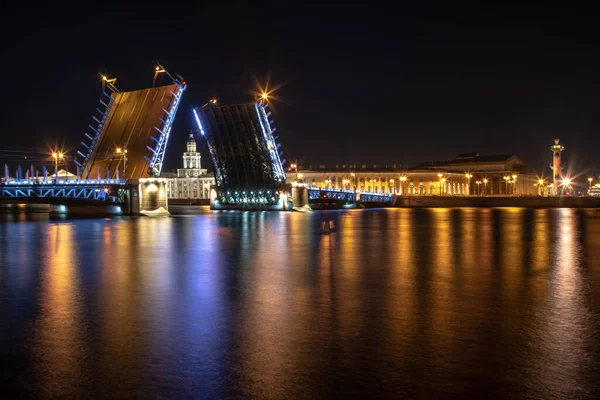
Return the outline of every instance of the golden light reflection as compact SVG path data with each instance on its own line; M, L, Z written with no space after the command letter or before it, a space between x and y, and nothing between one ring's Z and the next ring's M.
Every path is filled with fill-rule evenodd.
M515 296L519 295L521 287L527 283L524 279L524 248L523 243L525 210L521 208L505 208L498 210L501 223L500 227L499 248L502 249L498 256L500 261L499 266L499 275L496 277L498 286L503 290L503 294L506 298L515 300Z
M580 233L575 209L559 209L553 211L557 221L557 236L554 244L554 260L547 301L547 309L540 311L540 321L535 322L536 333L535 337L537 353L534 359L537 379L535 383L553 393L563 393L565 397L578 397L573 393L565 394L563 382L576 382L584 376L590 364L590 351L585 344L593 341L595 316L588 310L585 300L586 290L582 277L582 262L578 240Z
M549 229L550 225L549 222L551 215L548 209L539 209L533 211L533 233L531 251L532 256L531 261L531 269L533 275L542 274L549 269L551 264L550 259L552 240Z
M145 283L139 273L146 261L147 254L140 254L140 244L145 243L147 235L155 235L155 233L141 229L139 224L121 224L105 221L96 223L102 245L95 257L100 270L100 299L103 303L100 310L102 346L101 351L103 365L109 366L107 373L118 376L119 371L136 369L141 352L141 342L137 339L143 336L144 327L135 316L144 309L142 301Z
M459 238L460 248L460 255L461 265L456 265L461 271L461 273L470 274L475 273L474 269L479 269L475 262L480 242L478 239L476 221L478 210L474 208L464 208L460 210L460 234Z
M437 208L431 209L432 217L432 236L428 250L433 254L430 273L429 294L431 301L429 305L430 326L441 333L432 337L431 345L433 350L439 354L445 353L459 333L459 325L461 317L458 307L453 307L457 302L456 296L463 296L454 290L455 277L456 272L454 262L454 242L452 234L452 223L451 214L454 210L447 208Z
M291 360L285 355L293 353L294 333L298 328L297 324L303 324L302 316L293 311L294 299L293 275L289 276L291 269L286 247L279 245L289 226L286 222L288 215L263 213L251 213L250 221L244 223L254 233L252 242L255 247L254 257L244 257L247 264L242 267L253 272L244 282L244 297L241 301L242 324L238 327L242 340L239 347L240 357L243 362L241 369L241 384L252 389L258 398L272 397L279 398L286 397L279 376L291 375L296 363L303 364L306 360ZM278 220L273 223L268 222L273 218Z
M37 373L52 397L64 397L72 392L73 388L60 382L77 382L81 379L82 368L85 358L85 348L82 341L83 331L82 311L83 301L79 286L77 263L78 256L75 252L75 243L77 239L73 226L69 223L47 224L44 245L45 258L41 262L42 267L39 305L40 309L39 318L36 322L34 353L39 362L34 363L38 369Z

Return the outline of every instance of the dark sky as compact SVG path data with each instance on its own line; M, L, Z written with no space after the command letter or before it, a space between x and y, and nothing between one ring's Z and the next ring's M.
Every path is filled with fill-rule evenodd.
M273 104L274 116L285 159L298 159L301 164L416 164L424 160L451 159L458 153L477 151L483 154L516 153L539 172L549 163L552 138L561 138L570 167L580 173L598 167L600 116L600 42L594 10L530 6L432 7L386 9L381 2L363 2L356 6L281 1L272 3L209 4L153 6L94 5L95 10L50 3L42 8L32 8L28 2L18 2L3 9L2 62L0 66L4 92L0 125L0 147L14 146L38 148L64 142L67 148L75 149L91 121L101 90L98 72L115 76L120 90L134 90L152 85L153 61L158 59L169 71L181 74L189 84L175 124L166 159L166 168L178 168L188 129L193 129L191 108L217 95L222 103L251 100L248 90L256 89L255 78L264 83L269 75L270 86L283 85L275 94L282 100ZM208 165L208 153L203 142L204 165Z

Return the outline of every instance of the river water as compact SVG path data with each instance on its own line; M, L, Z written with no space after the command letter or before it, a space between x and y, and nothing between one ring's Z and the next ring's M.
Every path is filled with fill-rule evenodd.
M0 376L3 394L42 398L197 398L218 399L237 398L278 399L323 398L467 398L588 399L600 398L600 210L550 209L381 209L292 213L258 212L213 212L193 207L197 214L167 218L51 219L45 214L0 215ZM323 222L336 228L323 231Z

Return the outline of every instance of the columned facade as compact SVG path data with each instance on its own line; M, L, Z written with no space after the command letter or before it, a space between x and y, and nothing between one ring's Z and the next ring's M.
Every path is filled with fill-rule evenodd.
M177 169L177 174L164 172L162 176L167 178L167 193L169 199L209 199L210 195L211 187L215 185L215 180L213 174L208 174L206 169L201 169L201 156L197 149L193 133L190 133L186 147L186 152L183 153L183 168Z
M445 162L436 162L424 163L412 169L386 168L346 166L327 168L325 166L302 168L296 173L295 171L288 172L288 181L297 180L314 187L353 190L362 192L391 193L399 195L414 195L471 196L476 195L487 196L538 195L538 189L536 185L538 178L533 174L527 173L521 160L516 156L483 156L475 155L459 155L457 159Z

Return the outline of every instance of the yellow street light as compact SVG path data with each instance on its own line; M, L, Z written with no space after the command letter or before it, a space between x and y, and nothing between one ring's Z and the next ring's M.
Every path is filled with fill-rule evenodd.
M261 97L263 100L267 100L268 99L268 95L265 91L264 93L262 93Z
M64 153L62 152L58 152L54 151L53 153L52 151L52 157L54 158L55 162L55 179L57 183L58 181L58 163L60 158L62 160L64 157Z

